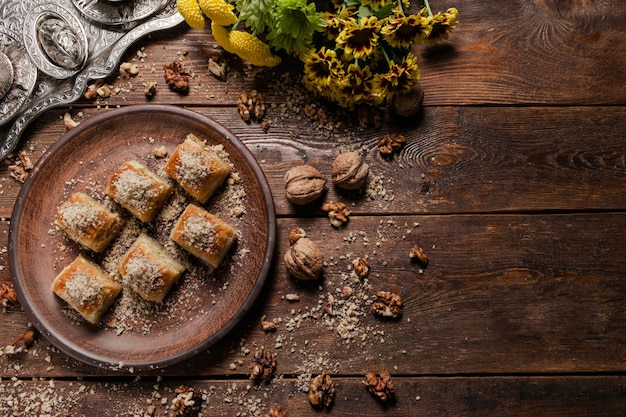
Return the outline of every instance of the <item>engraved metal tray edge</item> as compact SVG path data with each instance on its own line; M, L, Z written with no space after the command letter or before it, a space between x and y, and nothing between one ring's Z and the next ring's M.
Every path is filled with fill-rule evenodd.
M182 16L177 12L175 7L170 7L169 14L164 16L162 12L147 20L138 24L125 33L110 45L105 45L104 51L109 53L104 62L93 65L86 65L76 76L63 80L55 80L51 77L39 71L37 83L35 90L24 105L23 110L17 117L0 127L0 160L4 159L16 148L23 133L27 126L46 110L56 107L69 104L81 97L89 81L107 77L116 69L122 56L130 46L145 36L153 32L174 27L184 22ZM45 91L44 83L55 83L53 91ZM168 7L165 1L163 7ZM94 25L89 22L84 22L89 25Z

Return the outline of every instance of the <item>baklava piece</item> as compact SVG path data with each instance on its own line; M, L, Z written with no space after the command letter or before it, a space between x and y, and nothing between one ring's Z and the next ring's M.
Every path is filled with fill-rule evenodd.
M189 134L186 138L184 142L178 145L165 166L164 171L180 184L181 187L202 204L206 203L213 194L222 184L224 180L229 174L231 170L231 166L222 159L209 147L193 134Z
M132 160L123 163L112 175L107 187L106 194L140 220L144 222L150 222L165 203L171 194L173 190L172 186L165 180L156 175L146 167L137 161Z
M91 260L81 254L58 274L51 286L51 290L90 323L97 324L123 288L117 283L103 270Z
M57 209L55 221L67 234L71 239L77 242L86 248L96 252L101 252L120 231L125 222L118 215L112 212L102 204L85 193L78 192L72 194L67 200L61 203Z
M230 248L236 236L236 232L234 228L219 218L194 204L190 204L186 208L177 221L170 233L170 238L184 249L205 263L209 267L211 271L217 268Z
M172 287L179 279L185 268L172 257L161 244L146 235L141 234L121 260L120 271L124 284L131 288L146 300L161 303Z

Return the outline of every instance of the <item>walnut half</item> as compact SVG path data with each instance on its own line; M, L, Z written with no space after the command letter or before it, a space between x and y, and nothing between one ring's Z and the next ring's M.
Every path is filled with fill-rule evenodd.
M272 349L264 348L262 349L257 349L254 356L253 361L250 367L250 379L257 380L261 380L268 382L272 377L277 365L276 356Z
M375 315L379 317L390 318L397 318L403 314L403 302L401 297L397 294L391 292L381 291L377 291L376 298L372 304L372 310Z
M172 399L172 403L170 409L171 411L170 416L175 417L193 417L198 416L202 406L202 398L192 387L180 386L175 389L176 396Z
M396 389L390 375L387 371L383 370L378 376L373 372L368 372L365 376L365 380L363 383L370 393L374 394L379 399L384 402L394 399Z
M327 409L331 407L336 393L336 390L334 382L328 373L322 373L311 380L308 397L310 404L319 409Z
M327 212L329 220L332 226L336 228L340 228L342 226L347 222L351 212L345 204L341 202L326 202L321 205L321 210Z

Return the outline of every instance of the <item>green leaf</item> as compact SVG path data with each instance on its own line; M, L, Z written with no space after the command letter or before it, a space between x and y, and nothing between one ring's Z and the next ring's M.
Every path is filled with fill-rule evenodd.
M383 19L391 15L392 13L393 3L389 3L384 6L379 8L374 14L378 19Z
M364 17L368 17L373 15L373 13L369 6L360 6L359 9L358 14L359 18Z

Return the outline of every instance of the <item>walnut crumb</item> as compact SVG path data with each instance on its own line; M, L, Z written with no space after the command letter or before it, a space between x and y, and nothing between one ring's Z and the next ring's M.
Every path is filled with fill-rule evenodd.
M36 334L34 329L30 329L25 332L19 335L8 345L4 348L3 353L7 355L15 355L27 349L34 342Z
M286 417L286 412L280 408L277 409L271 408L269 413L264 414L260 417Z
M428 257L424 250L420 246L416 245L415 245L411 251L409 255L411 259L416 259L421 265L426 266L428 263Z

